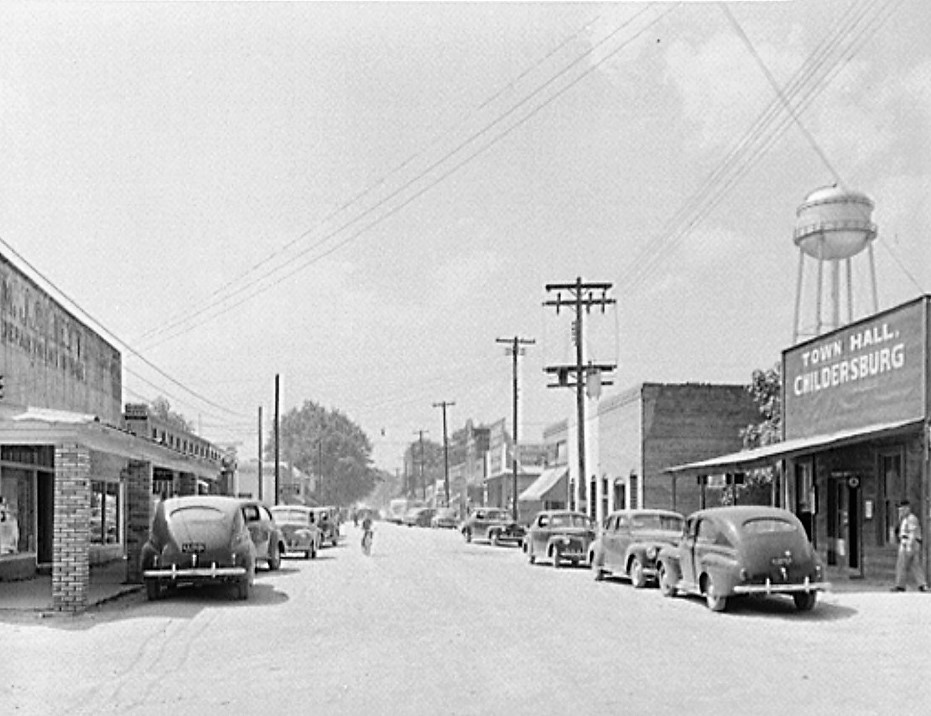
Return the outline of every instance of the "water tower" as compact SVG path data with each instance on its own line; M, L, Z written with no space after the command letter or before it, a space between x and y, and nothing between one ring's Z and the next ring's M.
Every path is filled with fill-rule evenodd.
M852 259L867 248L874 314L878 309L877 291L872 243L877 234L877 227L872 221L873 202L864 194L840 188L835 185L818 189L809 194L798 209L793 241L799 249L799 257L793 342L833 330L841 325L841 270L843 265L846 288L846 322L852 322L854 314L854 302ZM803 281L806 256L815 260L817 265L815 302L811 324L802 325L802 303ZM825 284L825 269L830 273L830 284Z

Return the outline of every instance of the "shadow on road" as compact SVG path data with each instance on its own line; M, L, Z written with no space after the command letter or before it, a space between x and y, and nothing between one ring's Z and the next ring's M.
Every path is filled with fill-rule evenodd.
M250 600L238 600L232 585L215 584L192 586L188 584L166 592L156 601L148 601L142 589L121 596L108 602L91 607L85 613L76 615L47 612L14 612L0 613L0 624L13 624L21 626L32 626L70 631L82 631L91 629L99 625L127 620L147 618L194 619L206 609L219 607L225 609L255 609L283 604L289 600L287 593L278 590L271 584L263 583L262 578L267 573L261 572L257 575Z
M828 622L852 618L859 613L857 609L819 600L813 610L808 612L801 612L797 610L791 597L774 595L770 596L759 596L729 597L724 616L781 619L790 619L794 621ZM677 598L695 602L698 609L704 606L704 598L695 596Z

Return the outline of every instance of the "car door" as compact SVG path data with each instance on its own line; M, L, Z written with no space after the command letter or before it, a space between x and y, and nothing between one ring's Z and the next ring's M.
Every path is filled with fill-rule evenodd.
M680 566L682 581L692 585L696 582L695 569L695 551L696 533L700 520L699 518L690 518L687 522L683 538L679 546Z
M704 563L710 552L714 551L718 534L717 527L712 519L705 517L700 520L696 527L694 541L692 547L692 577L690 581L697 584L698 578L704 570Z
M618 516L616 528L611 541L610 554L612 568L623 572L626 568L625 560L627 548L630 542L630 531L631 519L629 514L623 514Z
M545 554L550 516L546 514L541 514L535 519L534 527L531 532L531 547L534 554L540 555Z
M262 559L267 558L269 542L270 531L267 523L263 524L259 505L253 504L247 504L242 507L243 517L256 551L257 558Z

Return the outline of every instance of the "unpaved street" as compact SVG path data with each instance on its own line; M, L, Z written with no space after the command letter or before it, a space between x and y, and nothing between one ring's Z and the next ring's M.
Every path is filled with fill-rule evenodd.
M220 589L183 590L163 601L148 603L137 593L79 617L0 616L0 641L4 646L0 712L29 714L174 713L491 714L918 713L931 701L926 665L931 648L931 597L921 594L855 593L827 594L812 614L796 614L789 600L773 599L737 605L724 614L712 614L697 599L663 599L655 589L636 590L618 581L594 582L589 570L530 566L518 549L465 543L457 533L377 524L373 557L362 556L356 530L349 525L343 545L323 551L318 561L287 560L279 573L260 572L253 600L242 604Z

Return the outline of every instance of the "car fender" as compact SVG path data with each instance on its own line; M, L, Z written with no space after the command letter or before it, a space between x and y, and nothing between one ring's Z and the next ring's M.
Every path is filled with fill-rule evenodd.
M739 568L736 559L727 555L713 553L702 559L698 576L698 584L703 585L705 576L710 576L714 581L716 593L722 596L729 596L733 594L734 587L739 580ZM700 585L700 590L704 592L704 587Z
M682 575L679 557L677 551L671 550L662 550L657 559L657 567L662 566L666 571L669 581L673 584L679 584L682 579Z

